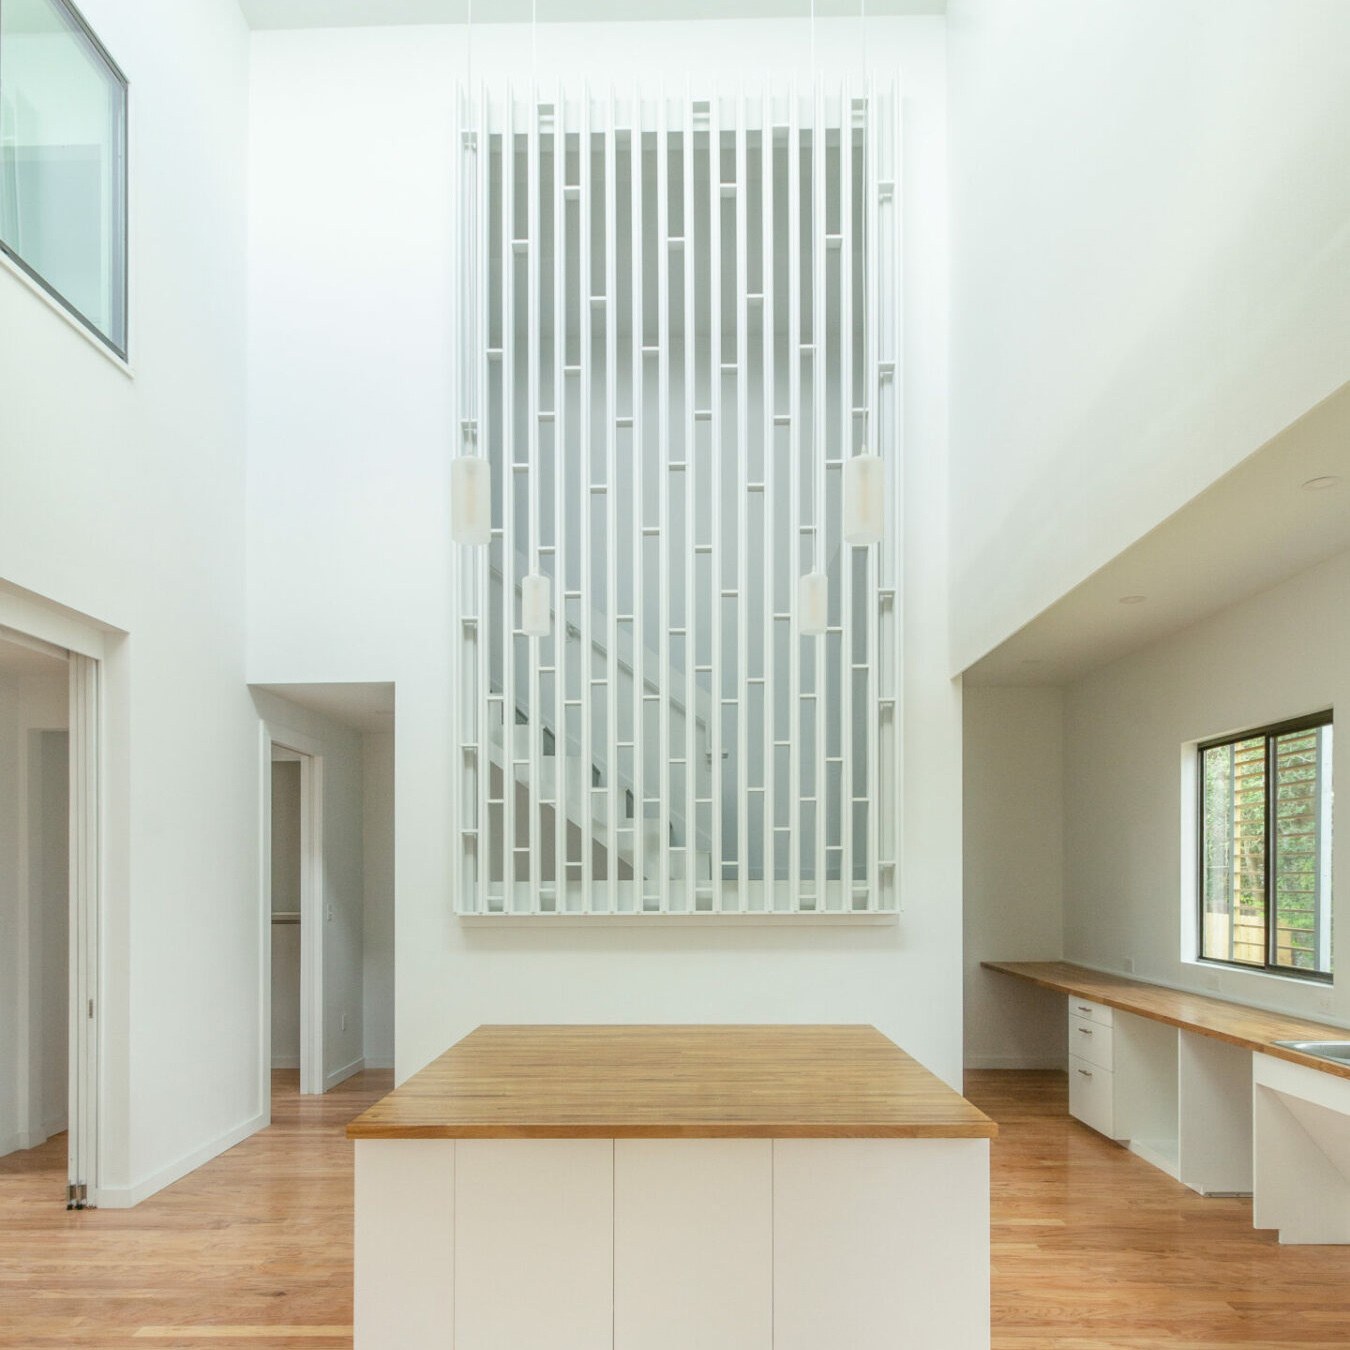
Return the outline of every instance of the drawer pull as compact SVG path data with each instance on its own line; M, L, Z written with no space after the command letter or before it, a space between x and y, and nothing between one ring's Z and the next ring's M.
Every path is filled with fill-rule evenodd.
M1086 1014L1090 1014L1092 1011L1091 1005L1083 1005L1077 1005L1079 1011Z
M1079 1027L1078 1029L1079 1033L1091 1036L1094 1034L1092 1029L1084 1027Z
M1076 1070L1080 1075L1091 1078L1093 1076L1091 1072L1087 1070L1080 1068Z

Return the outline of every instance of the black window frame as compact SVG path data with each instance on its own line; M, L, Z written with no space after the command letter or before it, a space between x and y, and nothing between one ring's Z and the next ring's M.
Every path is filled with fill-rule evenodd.
M120 112L115 139L118 162L115 169L118 191L117 207L121 216L121 342L101 329L12 247L0 237L0 252L69 316L125 363L129 361L130 329L130 251L129 158L130 84L126 76L72 0L49 0L65 13L77 31L121 88Z
M1334 984L1334 967L1329 971L1304 970L1275 962L1279 926L1276 921L1275 880L1276 850L1275 813L1277 804L1276 779L1274 758L1276 742L1282 735L1334 725L1333 709L1327 708L1316 713L1252 728L1200 742L1196 747L1196 869L1197 961L1207 965L1258 973L1279 975L1326 985ZM1204 950L1206 834L1204 760L1207 751L1259 738L1264 738L1265 778L1263 884L1266 911L1265 959L1263 964L1206 956ZM1329 907L1333 900L1329 893L1325 901Z

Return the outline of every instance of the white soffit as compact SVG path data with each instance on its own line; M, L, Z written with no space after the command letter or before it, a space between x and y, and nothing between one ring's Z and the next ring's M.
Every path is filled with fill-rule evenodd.
M360 683L254 684L249 687L270 693L325 716L335 722L361 732L393 732L395 724L394 684Z
M1349 382L966 671L964 680L971 685L1065 684L1274 585L1350 547L1350 386ZM1304 486L1305 482L1339 476L1339 484L1319 489Z
M468 0L240 0L240 9L253 29L276 29L462 23L468 18ZM810 0L537 0L539 23L810 18ZM473 23L530 22L531 0L473 0ZM945 14L946 0L867 0L867 17ZM820 18L860 17L862 0L817 0L816 15Z

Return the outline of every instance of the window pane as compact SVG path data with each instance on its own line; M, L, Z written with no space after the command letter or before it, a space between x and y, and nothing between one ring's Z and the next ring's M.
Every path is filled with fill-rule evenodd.
M1331 801L1329 775L1330 727L1286 733L1275 740L1275 906L1276 922L1275 965L1313 972L1330 970L1329 907Z
M1265 965L1265 737L1255 737L1210 749L1202 755L1204 798L1203 841L1203 916L1202 953L1206 958Z
M125 84L65 5L55 0L5 0L0 7L0 244L50 291L120 352L125 353L125 205L124 196Z

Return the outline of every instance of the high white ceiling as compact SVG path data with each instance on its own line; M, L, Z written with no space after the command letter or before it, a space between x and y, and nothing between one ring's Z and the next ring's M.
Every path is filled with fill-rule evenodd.
M470 0L239 0L249 26L260 29L456 23L467 21ZM601 22L669 20L808 18L812 10L810 0L537 0L538 22ZM473 23L530 22L531 0L472 0ZM945 13L947 0L865 0L868 17ZM859 17L864 0L816 0L816 15L822 18Z
M341 724L362 732L392 732L395 724L394 684L390 683L319 683L315 684L259 684L251 687L263 690L319 713Z
M1350 547L1350 386L1349 382L964 673L967 682L976 685L1064 684L1290 577ZM1308 488L1303 484L1332 476L1341 480L1332 486Z

